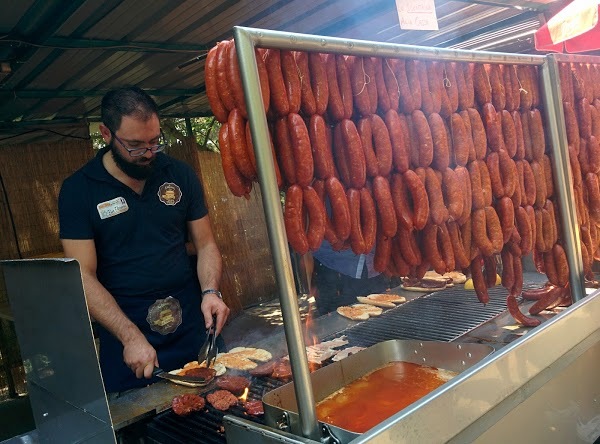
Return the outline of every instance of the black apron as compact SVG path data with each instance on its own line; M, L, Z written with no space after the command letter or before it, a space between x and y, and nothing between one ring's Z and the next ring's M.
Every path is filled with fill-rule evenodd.
M196 279L192 279L186 286L176 292L145 297L114 297L118 304L131 321L137 326L157 352L158 360L162 369L168 371L180 368L185 364L197 359L197 353L206 336L205 323L200 309L201 299L201 292L199 284ZM145 386L156 381L156 379L136 378L135 373L126 366L123 359L123 344L99 324L98 333L100 341L99 357L105 388L108 393L119 392L133 388Z

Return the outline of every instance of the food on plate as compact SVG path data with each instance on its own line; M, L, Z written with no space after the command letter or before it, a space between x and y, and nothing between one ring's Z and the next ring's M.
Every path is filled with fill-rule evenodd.
M270 361L259 365L253 369L252 369L248 372L253 376L270 376L273 372L276 361Z
M258 364L254 361L266 362L273 358L272 357L271 353L264 349L241 347L237 347L226 353L219 353L216 359L216 362L221 364L228 368L239 370L250 370L256 368Z
M190 414L191 412L198 411L202 410L205 406L205 400L202 396L195 394L183 394L174 397L172 401L172 408L174 413L178 415L183 416Z
M213 392L206 395L206 399L214 408L218 410L225 411L238 403L238 398L234 394L227 390L217 390Z
M181 376L188 376L201 378L206 379L213 379L216 375L216 370L212 368L200 367L190 367L192 368L183 369L180 373Z
M341 306L337 308L337 312L341 315L352 320L365 320L372 316L378 316L383 312L382 308L367 304L355 304L351 306Z
M235 395L238 396L242 394L246 388L250 387L250 382L247 378L240 376L225 375L216 379L216 384L218 388L229 391Z
M397 295L393 294L387 294L371 294L365 297L361 296L357 297L357 300L361 303L368 304L380 307L387 308L392 308L396 306L396 304L402 303L407 300L402 296Z
M186 372L194 368L206 368L206 362L198 363L198 361L191 361L184 365L182 369L175 371L175 374L183 376L188 375ZM215 362L210 369L214 369L215 373L216 371L215 376L220 376L226 372L226 367L219 363Z
M287 360L279 360L274 366L273 371L271 375L272 378L283 380L289 380L292 376L292 371L290 362Z
M247 414L254 416L259 416L264 414L264 409L262 401L258 400L249 400L251 401L246 401L244 404L244 408Z

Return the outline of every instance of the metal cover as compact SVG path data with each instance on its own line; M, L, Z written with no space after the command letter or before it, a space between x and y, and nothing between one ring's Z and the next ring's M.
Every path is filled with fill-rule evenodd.
M37 259L27 260L1 261L25 369L34 417L40 438L43 442L116 442L100 370L79 267L77 261L64 259Z

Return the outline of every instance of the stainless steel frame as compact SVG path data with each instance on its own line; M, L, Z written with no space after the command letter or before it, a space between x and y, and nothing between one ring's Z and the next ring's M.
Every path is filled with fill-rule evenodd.
M274 169L274 162L269 143L269 133L260 90L259 79L256 63L255 47L339 53L367 56L408 57L429 60L445 60L471 62L536 65L542 67L546 116L549 123L554 156L554 172L556 177L560 212L569 264L571 268L571 282L574 300L579 300L584 296L583 281L583 269L576 225L574 201L567 191L572 183L568 167L569 163L564 144L566 137L564 123L559 123L563 107L557 108L556 89L552 87L557 76L554 68L549 68L545 57L541 56L432 48L310 35L241 27L234 27L234 34L255 152L269 236L279 290L287 342L294 378L302 435L312 439L318 439L319 433L310 379L295 292L289 252Z

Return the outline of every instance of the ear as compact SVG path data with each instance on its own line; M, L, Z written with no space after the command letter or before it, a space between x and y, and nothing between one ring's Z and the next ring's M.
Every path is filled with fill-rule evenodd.
M104 140L107 144L111 142L112 138L112 135L110 130L105 125L101 123L100 125L99 123L99 129L102 136Z

